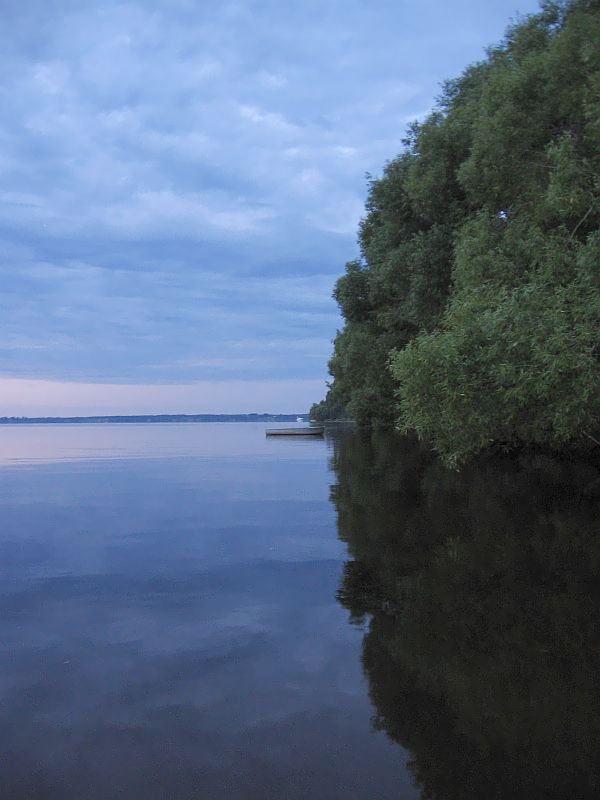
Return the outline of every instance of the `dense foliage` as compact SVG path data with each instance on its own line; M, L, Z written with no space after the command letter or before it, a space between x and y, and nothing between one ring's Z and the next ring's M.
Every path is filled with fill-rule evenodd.
M348 264L334 291L346 323L336 337L330 366L334 397L361 423L393 422L430 440L447 461L457 463L492 442L558 444L598 440L600 409L600 0L543 3L542 11L511 27L501 45L489 51L487 59L445 85L438 107L425 121L410 128L404 153L386 165L382 177L370 181L366 212L359 231L361 259Z
M336 420L347 419L347 415L346 410L341 402L337 399L335 389L329 385L325 398L321 401L312 405L309 413L310 419L319 422L330 420Z

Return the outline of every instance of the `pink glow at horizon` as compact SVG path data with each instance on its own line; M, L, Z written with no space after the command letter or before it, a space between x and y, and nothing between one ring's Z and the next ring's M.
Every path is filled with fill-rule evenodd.
M284 380L250 381L237 380L201 382L190 384L122 384L66 382L12 378L0 378L0 416L66 416L201 413L211 414L228 413L296 413L305 411L325 393L324 381L319 380Z

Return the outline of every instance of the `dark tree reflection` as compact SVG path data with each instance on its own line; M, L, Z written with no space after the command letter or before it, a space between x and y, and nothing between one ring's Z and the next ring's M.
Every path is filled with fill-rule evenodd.
M425 798L442 799L597 797L600 790L600 700L598 681L600 670L600 470L597 465L536 454L485 457L459 473L446 470L416 442L383 435L355 434L344 435L335 443L333 460L336 482L331 494L337 510L340 537L346 542L352 559L346 565L338 597L356 623L368 620L363 649L363 664L375 710L375 724L411 753L413 771Z

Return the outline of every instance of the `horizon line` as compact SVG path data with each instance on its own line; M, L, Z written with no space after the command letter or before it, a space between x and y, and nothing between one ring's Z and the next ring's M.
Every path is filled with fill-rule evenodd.
M201 412L193 413L116 414L74 415L60 416L54 415L30 416L10 415L0 416L0 424L35 422L54 422L67 421L71 422L86 421L95 421L99 422L108 421L185 421L228 420L232 421L259 418L264 419L271 418L282 418L309 417L308 411L295 413L272 412L206 413Z

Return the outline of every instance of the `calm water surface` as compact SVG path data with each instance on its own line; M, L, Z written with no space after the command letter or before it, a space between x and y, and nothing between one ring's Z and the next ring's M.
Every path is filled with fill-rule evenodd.
M207 424L0 427L0 797L19 800L222 798L496 800L599 797L600 790L600 469L588 462L527 455L481 459L459 473L448 471L413 441L343 431L324 440L265 439L263 424Z
M352 625L336 598L347 548L337 537L335 511L329 500L331 445L322 440L266 439L263 424L214 424L25 426L0 428L0 571L0 728L1 746L0 794L1 798L127 798L389 798L418 796L406 766L407 755L371 725L372 709L360 659L363 631Z

